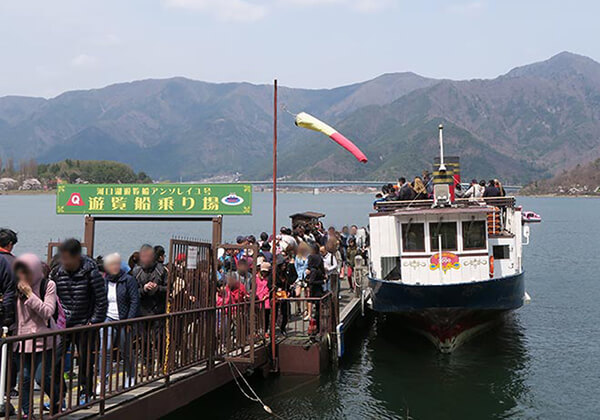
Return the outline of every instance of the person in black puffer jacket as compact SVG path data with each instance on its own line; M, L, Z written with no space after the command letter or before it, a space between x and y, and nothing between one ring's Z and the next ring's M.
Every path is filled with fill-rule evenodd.
M140 250L140 265L134 267L131 274L136 280L139 288L140 296L140 315L145 316L161 314L165 313L166 309L167 287L167 272L165 268L161 263L156 261L155 252L152 246L148 245L143 245Z
M11 253L18 240L16 232L10 229L4 228L0 228L0 295L2 298L2 305L0 305L0 326L6 326L10 329L14 328L15 316L15 306L16 284L14 280L14 276L12 266L15 260L15 256Z
M5 326L10 328L13 324L15 320L15 284L13 271L6 260L0 257L0 295L3 303L0 306L0 326Z
M106 319L107 309L107 299L104 279L102 277L95 262L91 258L82 255L81 243L75 239L66 239L59 247L60 260L58 265L52 270L49 277L56 285L58 297L65 313L67 327L101 323ZM80 405L89 401L90 393L92 393L93 374L87 376L85 372L94 372L94 358L87 355L95 348L95 334L86 331L68 336L61 345L61 350L77 347L79 356L78 363Z

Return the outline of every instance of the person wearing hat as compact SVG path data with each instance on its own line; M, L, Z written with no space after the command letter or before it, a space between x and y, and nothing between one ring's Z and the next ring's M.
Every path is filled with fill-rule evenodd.
M265 319L265 333L268 333L270 325L270 314L271 310L270 299L271 277L271 263L264 261L260 266L260 272L256 276L256 297L261 305L264 307Z

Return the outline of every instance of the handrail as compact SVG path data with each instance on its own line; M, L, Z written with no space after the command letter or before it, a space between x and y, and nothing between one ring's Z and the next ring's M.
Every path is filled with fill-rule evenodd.
M516 198L513 196L506 196L502 197L483 197L459 198L455 199L454 203L470 206L473 205L479 205L483 203L487 205L492 205L502 207L514 207L516 203ZM405 200L383 201L375 202L374 206L376 211L381 212L392 211L403 208L410 207L428 207L433 205L434 202L431 198L426 200L418 200L414 201L410 200Z
M194 366L203 365L208 371L215 368L208 360L225 360L231 357L239 357L248 353L256 337L264 334L263 317L258 315L255 328L250 328L251 301L241 302L103 323L73 327L41 333L7 337L0 339L0 345L8 351L7 360L16 360L19 365L41 362L43 382L38 390L33 388L33 380L25 387L23 368L19 370L18 398L12 401L17 410L17 419L29 406L29 414L47 418L58 418L91 406L98 407L101 416L106 409L106 403L116 396L135 388L161 380L169 381L170 376ZM12 367L10 363L2 367L1 374L10 380ZM71 375L76 372L79 378L63 380L64 371ZM7 379L5 390L7 396L15 384ZM44 402L52 401L49 415L44 413ZM80 392L85 392L86 400L80 400ZM68 368L68 355L73 359L72 365ZM264 306L259 304L255 310L262 311Z

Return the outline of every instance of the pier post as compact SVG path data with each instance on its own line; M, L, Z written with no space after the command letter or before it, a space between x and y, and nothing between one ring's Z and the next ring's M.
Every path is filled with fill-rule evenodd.
M209 299L208 303L209 307L216 307L216 290L217 282L218 260L218 247L222 240L222 216L219 216L212 219L211 261L212 267L210 279L209 294ZM209 337L207 349L208 359L208 370L210 370L214 367L215 361L214 351L216 347L216 334L210 334ZM215 311L211 311L208 315L209 325L213 326L216 325L216 315Z
M86 248L87 255L93 259L94 246L95 236L95 221L94 217L90 215L86 215L84 221L84 239L83 241Z
M333 308L332 309L332 324L331 329L334 333L334 337L337 333L337 326L340 322L339 297L340 290L340 286L339 273L333 273L329 275L331 288ZM338 361L337 353L338 355L337 342L338 342L337 337L331 341L331 355L330 359L334 361L333 362L337 367Z

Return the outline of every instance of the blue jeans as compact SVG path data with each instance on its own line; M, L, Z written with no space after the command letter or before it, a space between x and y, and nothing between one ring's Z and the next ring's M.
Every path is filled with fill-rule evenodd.
M23 353L23 366L21 366L23 373L23 384L21 385L22 393L22 409L25 414L29 414L30 387L32 372L36 382L41 385L43 379L43 388L45 393L50 397L54 388L54 414L59 413L60 385L61 377L56 375L53 384L51 376L54 369L52 357L52 350L36 352L33 358L33 366L32 363L32 353ZM42 365L44 352L45 353L44 368L45 375L42 379Z
M102 357L106 348L107 352L105 359L105 377L108 378L111 371L111 355L115 341L119 346L119 352L124 362L124 371L130 379L133 379L135 375L135 367L132 359L130 350L132 334L123 327L119 328L109 327L101 329L100 338L100 349L98 361L98 374L99 380L102 380L101 375ZM105 322L107 323L117 321L111 318L106 318ZM132 385L126 382L126 387L131 386ZM118 360L112 360L118 363ZM104 384L108 384L107 380Z

